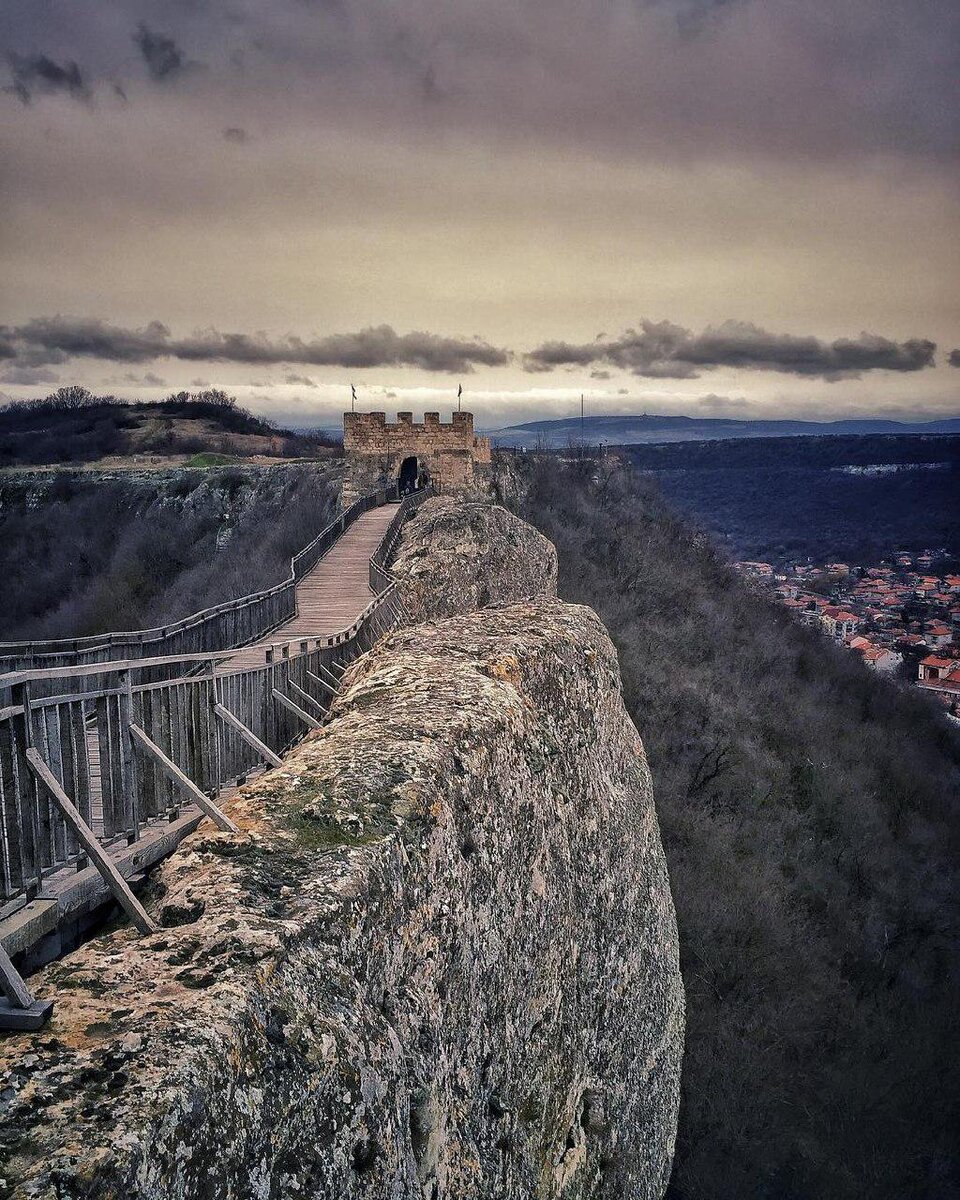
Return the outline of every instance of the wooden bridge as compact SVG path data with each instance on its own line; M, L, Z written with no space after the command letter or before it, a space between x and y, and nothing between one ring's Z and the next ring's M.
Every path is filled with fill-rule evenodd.
M0 718L0 1028L38 1028L49 1016L53 1003L34 1000L20 974L57 956L99 920L97 909L113 899L143 933L156 928L133 891L144 872L169 853L207 816L223 829L235 829L221 808L222 796L256 770L280 764L283 751L323 721L347 663L366 650L399 619L399 598L387 565L405 518L430 494L424 490L398 504L391 493L361 498L292 560L289 578L281 585L205 611L167 628L71 641L0 646L0 662L18 667L0 676L0 695L10 699Z
M264 653L274 642L332 635L351 625L370 601L369 564L396 514L396 506L386 504L369 510L360 515L345 534L339 538L313 568L295 584L296 614L266 637L260 639L220 662L217 667L217 674L232 673L264 662Z

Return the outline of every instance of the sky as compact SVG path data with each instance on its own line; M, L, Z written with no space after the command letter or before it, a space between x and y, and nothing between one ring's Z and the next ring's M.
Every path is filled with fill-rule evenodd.
M591 413L658 412L698 416L931 418L960 413L960 226L957 161L960 6L953 0L279 0L5 0L0 18L0 400L38 396L75 381L101 393L156 400L175 390L222 386L258 412L298 425L334 424L356 386L359 409L450 410L460 386L483 427L578 412L581 392Z

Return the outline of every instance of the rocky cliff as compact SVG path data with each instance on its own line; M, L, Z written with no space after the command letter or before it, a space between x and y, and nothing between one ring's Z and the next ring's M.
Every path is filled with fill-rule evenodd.
M643 749L621 702L616 654L594 613L544 596L502 603L494 574L487 574L488 608L418 624L389 636L350 671L330 722L298 747L279 768L242 789L230 806L241 836L201 830L159 869L148 900L166 928L142 939L125 927L102 936L33 979L36 992L59 998L54 1021L40 1034L7 1039L0 1061L0 1174L16 1200L91 1197L195 1198L422 1197L426 1200L660 1197L670 1171L684 1018L674 915ZM463 542L520 524L489 509L464 515ZM436 506L413 523L400 558L410 563L439 518ZM440 575L450 559L432 558Z
M288 575L290 558L336 515L341 472L321 463L267 467L236 466L196 470L35 472L0 472L0 639L19 640L73 637L121 629L149 628L177 621L203 608L277 583Z
M428 500L408 524L391 568L397 579L407 615L412 622L464 613L498 601L505 602L541 595L557 595L557 556L554 546L536 530L501 507L486 502L443 496Z

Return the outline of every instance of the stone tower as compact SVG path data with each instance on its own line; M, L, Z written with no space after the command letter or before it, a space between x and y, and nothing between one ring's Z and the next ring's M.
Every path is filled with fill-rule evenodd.
M398 412L396 423L388 423L384 412L358 413L344 412L344 438L346 469L343 490L343 503L345 508L363 494L396 484L402 492L427 481L442 492L481 490L486 486L491 458L490 439L475 436L472 413L454 411L450 424L441 423L439 413L425 413L423 423L415 423L410 412Z

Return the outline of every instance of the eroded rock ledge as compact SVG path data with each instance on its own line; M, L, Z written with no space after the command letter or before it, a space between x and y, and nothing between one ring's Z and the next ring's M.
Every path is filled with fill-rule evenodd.
M487 503L444 496L428 500L405 527L393 568L409 618L414 622L464 613L498 601L514 601L540 595L556 596L558 564L555 547L534 528L501 507Z
M622 705L614 648L592 611L543 598L420 625L389 636L352 670L333 721L290 755L282 767L243 789L230 810L245 831L238 837L201 830L160 869L150 904L169 928L140 940L127 927L99 938L34 979L37 993L59 997L54 1021L39 1035L6 1040L0 1064L0 1174L13 1197L207 1198L422 1197L437 1200L660 1197L667 1183L675 1129L683 1020L675 922L643 749Z

